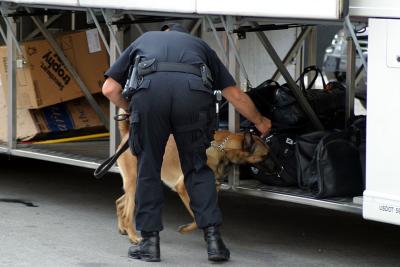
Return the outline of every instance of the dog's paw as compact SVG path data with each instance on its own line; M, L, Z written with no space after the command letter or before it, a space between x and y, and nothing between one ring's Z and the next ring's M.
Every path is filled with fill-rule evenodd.
M119 228L118 230L121 235L127 235L127 231L123 229Z
M197 229L197 227L196 223L190 223L188 224L182 225L178 227L178 232L182 234L185 234L190 232L196 229Z
M186 225L182 225L178 227L178 232L182 234L187 233L186 227L187 228L189 224L184 224Z
M130 236L129 239L132 244L138 244L141 240L141 238L137 236Z

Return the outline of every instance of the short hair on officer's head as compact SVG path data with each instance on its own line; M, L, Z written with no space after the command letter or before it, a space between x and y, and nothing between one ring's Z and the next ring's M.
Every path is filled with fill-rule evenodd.
M164 31L170 30L169 26L167 25L169 24L164 24L161 28L161 29L159 30Z
M173 31L177 31L186 33L190 33L188 31L182 24L178 23L166 23L161 27L161 31L166 31L168 30Z

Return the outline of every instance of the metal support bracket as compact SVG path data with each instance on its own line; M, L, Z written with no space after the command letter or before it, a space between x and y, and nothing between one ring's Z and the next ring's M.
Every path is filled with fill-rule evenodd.
M358 54L360 58L365 71L366 73L367 71L367 63L363 55L361 47L357 38L354 32L354 28L350 20L349 16L346 16L345 19L345 26L353 41Z
M364 69L362 64L357 70L355 76L355 86L360 83L360 82L363 77L363 75Z
M63 15L62 14L58 14L49 18L45 24L44 22L44 25L46 28L52 24L59 18ZM38 34L40 33L40 30L38 29L36 29L34 30L24 38L25 41L33 38Z
M1 8L0 7L0 11L6 25L7 29L7 36L9 33L14 42L17 50L20 57L23 58L23 53L18 41L15 33L15 29L13 29L12 24L9 19L5 11Z
M122 52L121 46L119 44L119 39L122 39L122 35L117 36L118 32L117 26L113 25L105 11L101 8L101 12L105 22L110 34L110 46L107 45L109 47L110 65L114 63ZM110 156L115 154L119 140L119 135L117 134L118 130L117 124L115 120L110 120L110 135L109 152ZM118 108L114 104L110 102L110 118L113 118L118 112ZM100 26L98 21L96 25L98 29L103 34ZM93 19L96 23L97 19L95 17L94 13L92 12ZM104 36L103 42L106 44L107 42ZM142 29L140 27L139 31Z
M45 37L67 69L76 81L79 87L88 101L89 103L96 113L101 121L108 130L109 126L109 120L104 114L100 107L95 100L88 88L82 80L77 72L68 59L64 54L62 50L52 35L48 31L44 26L42 22L35 16L31 16L31 18L36 25L39 29L44 37ZM31 13L30 9L26 8L27 13Z
M143 29L139 24L135 23L134 25L139 32L140 36L141 35L145 32ZM135 17L131 14L129 14L129 18L133 21L135 20Z
M202 22L202 19L198 19L190 31L190 34L193 35L194 35L200 26Z
M229 31L233 30L234 22L235 22L235 18L229 15L225 24L224 22L224 26L227 31L228 42L228 65L230 73L234 74L235 80L240 83L240 64L238 60L238 55L239 55L237 46L239 42L238 37L230 35L228 32ZM235 133L240 131L240 118L239 114L236 110L233 105L229 103L228 113L228 117L229 129L230 131ZM234 190L240 183L240 171L238 165L233 165L229 173L228 179L230 187Z
M267 37L263 32L258 32L256 33L262 44L281 73L283 77L286 81L290 90L291 90L293 94L304 111L310 119L312 123L316 130L323 130L324 128L322 124L312 108L311 107L308 102L298 88L295 82L279 57L279 56ZM258 26L258 23L254 22L249 22L254 26Z
M111 55L110 48L110 47L106 39L99 23L92 9L93 8L88 8L88 12L92 18L98 31L98 32L109 55L109 56Z
M110 123L110 135L109 150L110 156L115 154L118 144L120 143L117 124L115 120L111 120ZM112 65L117 59L119 55L118 55L116 47L117 46L116 42L114 42L112 38L110 41L110 65ZM112 25L112 30L116 32L116 35L117 39L123 43L123 31L118 31L118 29L116 25ZM110 118L112 118L118 113L118 109L111 101L110 103Z
M245 78L247 82L247 86L250 86L251 88L251 84L247 73L236 46L234 40L232 36L233 32L233 25L231 25L232 27L230 28L228 27L226 22L223 16L220 16L223 27L224 27L228 37L228 39L232 48L237 61L239 64Z
M306 40L306 51L307 49L306 56L307 56L306 60L307 66L316 65L317 61L317 57L316 53L317 49L317 36L316 27L313 26ZM312 75L311 76L311 72L308 78L310 79Z
M110 58L110 66L116 61L118 57L122 52L121 48L119 44L119 39L122 39L122 35L119 34L117 26L111 24L111 22L108 17L105 11L101 8L101 12L110 33L110 45L107 41L99 23L92 9L88 7L88 11L94 22L101 38L105 46ZM110 120L109 129L110 133L109 152L110 156L115 154L119 142L117 124L114 120ZM110 112L109 117L112 118L117 115L118 109L114 104L110 102ZM142 29L139 27L140 31Z
M1 25L0 26L0 34L5 44L7 44L7 36L3 29Z
M292 60L296 55L301 47L304 41L308 36L312 29L312 26L308 26L304 29L303 29L293 44L291 48L290 48L282 62L284 66L287 66ZM274 80L280 79L279 78L281 74L278 68L273 75L271 79Z
M14 31L15 31L16 27L15 23L10 23L7 27L7 37L6 41L8 53L7 54L7 61L8 83L7 107L8 119L7 131L8 135L8 148L10 155L12 150L17 147L16 132L17 128L16 127L16 96L17 92L16 85L16 47Z
M218 36L216 29L210 17L208 16L206 16L206 20L207 20L212 30L212 32L217 43L222 53L224 59L226 65L228 61L228 58L226 52L222 43L222 42Z
M76 30L76 14L77 13L73 12L71 14L71 30L74 31Z
M104 10L105 9L101 9L101 12L103 16L110 33L111 40L115 42L116 48L119 54L120 56L122 52L121 46L119 44L114 31L112 27L112 23L109 19Z
M346 126L348 121L354 114L354 109L355 87L355 45L351 37L349 35L347 38L347 60L346 83L347 87L346 94L346 108L345 112L346 124Z

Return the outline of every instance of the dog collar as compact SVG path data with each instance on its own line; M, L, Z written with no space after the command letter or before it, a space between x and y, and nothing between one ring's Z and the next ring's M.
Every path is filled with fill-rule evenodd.
M219 151L224 151L225 147L226 142L227 143L229 139L229 135L226 137L225 137L221 143L217 145L216 143L215 145L215 141L211 142L211 146L215 148Z

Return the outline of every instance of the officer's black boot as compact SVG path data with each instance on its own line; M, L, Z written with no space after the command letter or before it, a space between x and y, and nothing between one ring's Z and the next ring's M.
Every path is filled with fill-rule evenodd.
M211 226L204 229L204 236L206 243L207 241L207 246L208 260L213 261L225 261L229 260L230 254L230 252L225 245L221 237L221 235L217 226Z
M128 252L128 256L135 259L138 259L149 262L159 262L160 260L160 243L159 232L146 232L142 231L141 234L142 235L142 239L138 245L135 245L130 247Z

